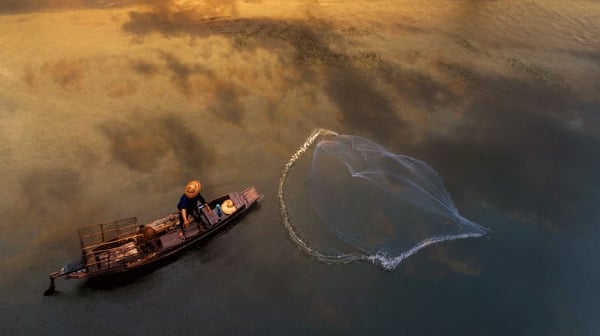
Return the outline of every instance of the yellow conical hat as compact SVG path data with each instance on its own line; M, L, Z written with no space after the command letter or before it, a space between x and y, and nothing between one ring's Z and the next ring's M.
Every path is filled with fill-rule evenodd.
M186 197L191 198L196 197L200 192L201 188L201 184L199 180L192 180L187 183L184 192L186 196Z
M222 203L221 208L223 212L224 213L228 215L232 214L233 213L237 210L232 200L231 199L227 199Z

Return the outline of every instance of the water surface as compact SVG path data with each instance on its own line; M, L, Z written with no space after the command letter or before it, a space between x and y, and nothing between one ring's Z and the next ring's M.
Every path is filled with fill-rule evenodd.
M209 334L305 334L598 335L600 308L596 287L600 280L598 237L600 100L600 5L595 1L269 1L190 1L11 0L0 3L0 227L0 333L21 335L74 334L175 334L203 332ZM278 178L289 157L316 127L364 136L394 151L428 162L439 174L462 215L493 230L489 238L431 246L405 261L391 273L364 262L333 266L315 262L293 247L280 217L276 194ZM58 281L59 295L49 298L40 296L47 285L47 274L79 255L77 227L136 215L142 223L172 211L188 178L200 178L207 198L253 184L265 195L260 207L231 229L182 255L178 260L141 277L108 283Z

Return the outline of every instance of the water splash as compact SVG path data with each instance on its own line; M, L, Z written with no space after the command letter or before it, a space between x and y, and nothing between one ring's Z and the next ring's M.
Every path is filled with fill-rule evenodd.
M326 255L313 248L304 240L300 237L290 219L288 208L285 201L284 188L287 177L292 168L310 148L319 137L325 135L338 135L333 131L325 129L316 129L311 134L294 154L290 158L284 167L283 171L279 179L278 190L278 196L280 208L280 215L291 239L298 247L310 256L322 262L331 263L347 263L355 260L366 259L366 257L356 253L343 254L337 255Z

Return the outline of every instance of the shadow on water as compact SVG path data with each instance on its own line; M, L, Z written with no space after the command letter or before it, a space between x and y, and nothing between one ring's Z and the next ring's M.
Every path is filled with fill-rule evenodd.
M174 157L169 163L174 166L180 166L184 174L192 174L197 170L205 170L213 163L215 156L215 150L200 137L195 130L190 128L182 118L178 116L165 115L158 118L154 117L146 117L140 114L136 115L138 122L122 122L110 121L99 127L110 142L111 153L114 160L123 164L134 172L149 173L162 163L165 158Z
M366 133L372 133L374 128L378 134L396 137L401 129L408 131L404 122L395 111L394 102L376 86L372 70L384 73L391 69L383 66L381 56L375 51L336 51L330 45L332 41L344 39L329 23L318 20L282 20L266 18L239 18L206 20L185 11L171 11L164 7L157 7L153 10L145 11L130 11L129 21L122 25L123 31L141 39L150 34L157 32L166 37L187 36L194 38L203 38L218 35L230 38L236 49L243 50L254 50L267 47L271 50L279 50L291 46L294 51L294 64L290 64L307 81L314 81L324 77L326 93L342 114L343 123L348 127ZM415 76L412 72L395 68L392 74L394 84L399 85L411 95L424 103L431 100L424 95L432 95L431 90L425 90L421 83L425 76ZM182 77L177 82L185 82L189 71L183 72L172 72L174 77ZM230 96L226 90L219 90L226 99ZM441 85L436 85L436 89L441 89Z

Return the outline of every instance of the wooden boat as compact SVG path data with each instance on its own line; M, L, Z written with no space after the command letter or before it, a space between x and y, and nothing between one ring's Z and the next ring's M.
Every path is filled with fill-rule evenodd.
M67 279L88 279L118 274L132 271L155 263L179 252L193 244L206 239L252 208L262 197L254 187L249 187L241 192L233 192L208 202L208 206L199 206L199 216L184 230L184 238L180 238L179 214L176 212L143 225L137 225L137 218L133 217L119 220L109 223L93 225L79 229L79 233L82 255L80 259L66 265L59 270L50 274L50 285L43 295L52 295L55 291L55 279L63 277Z

